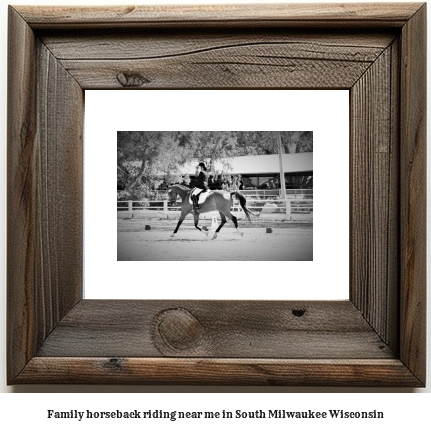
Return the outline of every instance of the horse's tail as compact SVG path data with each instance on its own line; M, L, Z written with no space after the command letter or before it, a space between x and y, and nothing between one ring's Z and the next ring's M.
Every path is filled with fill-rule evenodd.
M257 216L257 214L246 207L246 199L244 195L237 191L233 192L231 192L231 197L234 196L238 199L243 210L248 220L251 222L251 220L250 215Z

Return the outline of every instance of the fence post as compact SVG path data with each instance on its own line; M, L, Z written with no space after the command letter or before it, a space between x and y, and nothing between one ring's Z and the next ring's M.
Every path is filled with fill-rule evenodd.
M290 199L286 199L285 204L286 202L286 218L289 220L291 220L291 201Z
M128 210L129 212L133 212L133 201L129 200L128 203Z
M168 202L169 201L165 200L163 202L163 211L167 213L168 211Z

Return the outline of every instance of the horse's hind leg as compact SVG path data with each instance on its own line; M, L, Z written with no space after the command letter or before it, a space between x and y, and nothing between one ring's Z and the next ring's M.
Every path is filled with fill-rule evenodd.
M226 222L227 220L224 214L220 212L219 211L221 218L221 222L217 229L216 230L213 237L211 238L213 239L217 238L218 233Z
M245 234L239 230L238 225L237 218L230 212L229 212L225 215L228 217L232 220L238 233L242 236Z
M194 214L194 222L195 228L202 232L203 233L207 236L208 236L208 233L207 232L202 230L198 225L199 218L199 214Z

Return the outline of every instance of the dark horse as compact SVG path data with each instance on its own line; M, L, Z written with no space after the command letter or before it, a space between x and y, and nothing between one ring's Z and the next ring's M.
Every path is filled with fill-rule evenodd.
M251 221L250 216L253 212L246 207L246 198L239 192L231 192L219 190L215 190L210 192L204 203L200 205L200 209L194 212L193 211L194 221L194 226L208 237L208 232L202 230L198 225L199 217L200 214L215 210L219 211L221 218L221 222L216 231L212 239L216 238L218 233L226 222L227 221L226 217L232 220L238 233L243 234L238 228L237 218L230 212L230 210L233 204L233 197L237 198L248 220ZM193 206L189 203L189 198L191 190L188 187L180 185L172 185L168 192L171 203L176 201L177 194L181 197L181 214L177 225L171 237L174 237L186 216L193 210Z

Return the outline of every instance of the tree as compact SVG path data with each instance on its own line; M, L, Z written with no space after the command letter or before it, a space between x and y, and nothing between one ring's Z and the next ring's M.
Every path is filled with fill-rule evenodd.
M182 177L178 167L184 159L184 155L178 148L178 137L175 132L118 131L117 134L117 177L120 176L125 189L124 198L127 199L137 200L148 196L149 192L160 185L163 181L170 182L176 182Z
M218 177L228 172L231 168L230 158L236 155L237 137L237 132L211 131L193 131L189 132L179 132L179 145L183 150L183 155L188 157L189 161L193 159L205 162L210 172L213 177ZM217 161L223 161L223 167L222 171L216 171L214 167Z
M235 156L235 152L237 143L237 132L205 131L194 131L188 133L188 137L189 147L191 150L192 157L201 161L205 161L210 166L212 165L217 161Z
M259 155L270 154L274 154L278 153L278 146L273 132L263 131L245 131L241 132L237 132L238 141L237 146L237 156L241 156L253 154ZM283 146L285 153L292 153L313 152L313 131L284 131L280 132Z
M238 132L238 156L266 154L273 154L278 152L277 148L272 132L244 131L242 132Z
M313 152L313 131L290 131L288 132L281 132L281 137L283 146L286 153L294 153Z
M119 131L117 135L117 182L122 184L124 190L123 199L137 200L148 197L149 193L164 182L168 185L174 183L181 183L189 180L182 176L180 171L180 167L194 159L206 162L212 175L221 179L227 176L231 171L231 158L236 156L268 154L278 154L278 145L273 132L261 131L177 131L173 132ZM281 132L282 145L286 153L313 151L313 133L308 131L302 132ZM214 168L215 163L223 160L223 169L217 173Z

